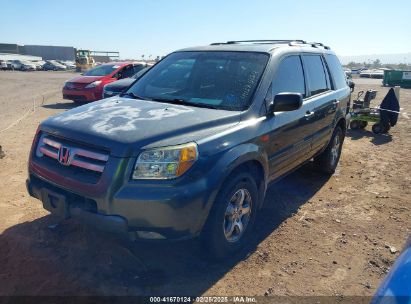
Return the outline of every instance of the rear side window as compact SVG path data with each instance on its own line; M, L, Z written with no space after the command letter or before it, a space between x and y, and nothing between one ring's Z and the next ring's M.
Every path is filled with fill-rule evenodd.
M304 75L300 57L298 56L290 56L282 60L278 68L273 81L272 86L273 92L272 90L273 96L279 93L284 92L301 93L304 97L306 96L305 87Z
M304 60L305 68L307 75L310 93L311 95L315 95L329 90L329 86L327 84L326 75L321 57L320 55L303 55Z
M330 71L333 81L334 85L334 89L337 90L343 88L347 86L344 72L340 63L338 59L335 55L327 54L326 53L325 58L326 62Z

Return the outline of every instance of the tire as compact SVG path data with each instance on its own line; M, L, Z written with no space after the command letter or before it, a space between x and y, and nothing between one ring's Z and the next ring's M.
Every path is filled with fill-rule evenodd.
M253 176L245 172L239 171L237 175L234 171L223 185L214 203L201 236L203 244L213 259L223 259L234 255L240 251L248 242L251 232L253 228L258 208L258 189ZM243 230L239 229L242 225Z
M389 124L385 125L382 131L382 133L386 134L387 133L388 133L391 128L390 124L388 123Z
M367 121L360 121L360 129L365 129L367 127L368 123Z
M378 134L382 133L383 129L381 123L375 123L372 127L372 132L376 134Z
M356 130L360 128L360 122L356 120L354 120L350 122L350 127L352 130Z
M316 167L322 172L328 175L333 175L337 167L341 153L343 141L344 141L345 135L342 130L338 125L334 130L333 134L329 143L324 151L318 156L314 160Z

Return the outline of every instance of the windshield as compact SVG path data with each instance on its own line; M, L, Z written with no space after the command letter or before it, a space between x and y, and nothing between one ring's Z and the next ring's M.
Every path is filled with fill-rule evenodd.
M128 89L129 96L138 96L138 98L168 102L177 102L195 106L238 111L246 109L250 104L251 98L257 86L269 58L268 54L245 52L206 52L183 52L173 53L157 64L144 74L133 86Z
M111 73L116 70L119 66L113 65L103 64L105 65L101 65L88 70L82 75L86 76L105 76Z

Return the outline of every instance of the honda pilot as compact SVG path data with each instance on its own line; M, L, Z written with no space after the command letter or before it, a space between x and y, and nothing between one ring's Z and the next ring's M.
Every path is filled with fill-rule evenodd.
M41 123L35 135L29 161L27 187L30 195L42 201L44 208L62 218L78 218L103 230L128 236L133 239L178 240L200 237L205 246L215 257L222 258L230 256L245 246L250 239L257 215L263 204L268 184L279 179L309 161L313 161L321 172L330 175L336 170L345 136L350 94L340 62L330 48L320 43L310 43L300 40L254 40L250 41L232 41L176 51L165 57L120 95L81 106L49 118Z

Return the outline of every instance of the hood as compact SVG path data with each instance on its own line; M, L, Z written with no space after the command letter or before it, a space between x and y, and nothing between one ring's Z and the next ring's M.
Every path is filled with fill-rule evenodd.
M185 143L203 138L217 133L236 125L240 120L241 112L228 111L176 105L158 102L132 99L117 97L113 97L81 106L49 118L41 124L41 130L58 136L109 150L112 156L123 157L137 156L142 148L165 146Z
M82 83L86 84L91 83L95 81L100 80L106 76L77 76L79 77L75 77L69 80L68 82ZM66 68L63 66L62 66L62 67Z
M105 88L107 90L112 90L117 91L122 90L127 87L131 85L136 79L132 78L125 78L127 79L123 79L116 81L115 81L106 85Z

